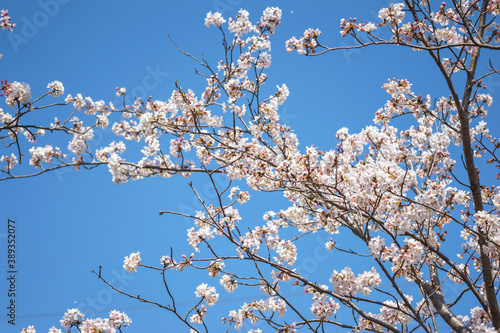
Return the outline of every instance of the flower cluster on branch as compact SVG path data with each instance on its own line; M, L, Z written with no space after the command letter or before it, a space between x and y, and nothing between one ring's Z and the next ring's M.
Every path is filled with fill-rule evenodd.
M379 23L342 19L340 35L355 40L353 47L326 47L319 42L320 29L307 29L299 39L294 37L286 42L287 50L310 56L340 49L392 43L428 53L450 91L447 97L414 92L409 80L392 78L381 87L390 95L388 102L374 114L374 123L355 134L343 127L336 133L338 144L325 152L312 145L301 150L296 134L280 120L280 110L290 93L285 83L266 90L267 69L271 64L271 37L280 23L282 10L268 7L256 24L251 23L249 11L241 9L235 18L226 19L219 13L207 13L205 26L221 30L224 55L216 67L181 50L204 69L198 73L207 83L201 95L178 84L168 100L138 99L130 106L126 102L127 88L117 88L116 95L124 100L120 106L80 95L69 95L60 103L41 105L41 99L62 97L65 89L60 81L49 82L47 93L33 100L28 83L1 82L6 104L15 110L12 114L0 109L0 138L10 153L1 156L3 180L32 176L65 167L84 168L107 165L115 184L156 176L168 178L177 174L187 177L196 172L205 173L217 194L216 202L206 203L192 187L203 208L193 216L171 211L159 212L190 217L195 224L187 230L187 242L197 254L174 255L173 249L154 267L142 262L139 251L125 257L123 268L131 274L140 268L160 271L169 299L168 305L118 291L98 271L97 277L122 294L170 311L193 332L208 331L209 309L227 294L254 287L264 295L233 309L221 320L231 329L264 322L277 332L326 331L338 327L357 332L437 332L441 322L457 332L500 332L500 313L497 297L500 281L500 185L484 185L495 178L490 166L500 168L497 152L500 141L484 119L493 103L481 80L500 73L491 65L480 73L477 66L481 51L498 52L500 1L458 1L436 5L428 1L404 1L379 10ZM320 233L332 238L324 245L330 250L371 261L370 269L360 273L350 266L341 269L332 265L328 274L315 276L302 275L296 264L305 248L301 240ZM204 282L195 288L196 304L186 311L177 307L168 274L198 271L204 271L222 287L220 295L214 287ZM236 207L251 203L250 191L281 192L290 203L289 208L266 212L260 225L247 221ZM83 320L83 315L75 309L69 310L60 324L69 331L73 326L82 332L114 332L131 323L126 315L113 311L108 319ZM27 143L35 144L40 137L58 132L69 136L67 150L49 145L29 148L30 165L40 171L30 174L17 174ZM68 118L37 126L25 121L30 114L44 108L60 106L73 109ZM91 150L95 130L110 127L118 139L103 147ZM338 249L333 238L348 235L358 242L355 249ZM300 285L308 299L307 306L283 290ZM442 285L447 278L457 284L460 293L447 296ZM140 144L141 158L131 159L125 148ZM395 126L401 116L413 124L401 130ZM213 179L216 173L224 174L226 182L219 186ZM460 234L452 243L446 241L451 233ZM490 171L480 180L479 167ZM233 267L246 264L241 272ZM225 23L232 38L227 39Z

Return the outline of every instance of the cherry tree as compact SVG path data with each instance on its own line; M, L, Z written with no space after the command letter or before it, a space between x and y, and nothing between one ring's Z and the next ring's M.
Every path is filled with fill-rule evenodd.
M281 9L267 8L258 22L252 23L246 10L241 9L234 18L225 18L219 13L207 13L205 26L221 31L223 60L216 64L182 51L197 63L197 73L207 84L201 95L178 84L168 100L138 99L131 105L126 104L126 88L117 88L116 95L124 99L121 106L79 95L66 95L64 101L44 104L45 99L62 97L65 92L62 82L49 82L46 94L33 99L28 83L1 82L6 105L15 111L0 110L0 135L4 145L2 181L34 176L62 168L89 169L106 164L116 184L148 177L188 176L198 172L209 178L218 200L206 202L192 185L203 209L193 215L172 211L159 211L160 215L178 215L190 218L194 224L187 231L187 241L195 252L178 255L173 247L161 258L142 258L139 251L125 256L123 268L133 275L144 269L159 271L170 302L165 303L128 293L113 286L100 269L93 272L104 283L121 294L160 307L185 324L193 332L210 331L208 317L220 299L244 289L256 289L261 297L252 297L222 318L226 330L251 327L250 332L262 332L251 325L261 323L278 332L314 331L435 332L444 325L457 332L500 332L500 312L497 299L500 275L500 187L494 183L500 176L497 153L500 143L484 120L493 101L482 81L488 76L499 74L492 59L498 50L500 1L461 0L438 4L428 1L404 1L379 10L377 22L341 19L340 35L353 41L351 47L322 45L320 29L307 29L301 38L292 37L285 43L288 51L315 57L339 50L381 45L404 46L432 59L448 89L448 96L431 96L425 91L414 92L408 79L391 79L382 86L390 98L375 114L373 123L356 134L343 127L337 133L338 144L327 152L311 146L301 150L296 134L280 120L280 108L290 94L285 83L273 89L265 86L271 59L271 37L281 22ZM294 266L308 242L317 232L331 236L324 246L354 260L362 260L369 265L363 273L351 267L329 267L329 273L304 276ZM64 328L87 332L114 332L131 323L126 315L114 310L108 319L85 319L79 310L70 308L61 322ZM251 204L251 192L281 192L290 204L286 209L266 212L260 226L245 220L237 207ZM208 281L190 291L198 301L187 311L176 304L175 281L168 278L175 270L184 274L204 273ZM47 107L69 109L67 117L33 125L28 121L30 114ZM107 128L110 123L117 140L94 151L89 148L96 128ZM52 145L36 146L37 138L59 134L70 136L67 150ZM337 248L335 238L352 237L355 249ZM300 288L307 298L297 298L283 291L292 286ZM28 162L36 170L30 173L16 173L19 164ZM127 146L142 146L140 158L125 153ZM7 12L3 12L2 28L13 29ZM450 294L442 287L447 280L456 284L455 292ZM213 179L221 173L227 181L222 185ZM34 332L33 326L22 331Z

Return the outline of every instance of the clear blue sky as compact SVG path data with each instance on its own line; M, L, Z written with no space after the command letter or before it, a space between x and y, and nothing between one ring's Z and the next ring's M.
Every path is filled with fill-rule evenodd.
M90 96L95 100L116 101L115 87L127 87L127 92L167 100L177 80L184 89L191 88L200 94L204 82L194 75L195 63L179 53L166 36L170 35L184 50L198 56L203 52L214 65L221 54L221 38L216 28L205 28L204 19L208 11L221 11L224 17L234 16L240 7L247 9L254 23L267 6L277 6L283 9L282 22L272 40L272 66L270 70L269 95L276 84L286 83L291 93L280 117L296 131L303 149L313 144L323 149L333 148L336 130L345 126L354 132L371 123L374 112L384 104L388 96L381 88L388 78L406 78L413 82L413 91L438 97L448 93L425 53L395 48L369 48L353 52L339 52L320 57L309 58L287 53L284 46L288 38L301 35L306 28L321 28L326 43L331 45L345 43L338 32L340 19L355 16L370 20L387 1L248 1L238 0L142 1L49 0L33 1L1 0L0 9L9 9L17 38L8 38L8 32L0 30L0 79L30 83L33 97L44 93L49 82L56 80L63 82L67 93ZM129 276L122 268L124 256L140 250L143 262L158 265L160 257L169 253L170 246L176 246L178 254L193 252L185 240L189 221L158 215L158 210L178 210L192 212L199 208L185 178L149 179L115 186L106 167L90 171L65 170L34 178L0 183L0 324L0 332L17 332L31 324L40 332L47 332L49 327L58 323L67 308L79 307L88 316L105 316L113 308L125 312L134 320L127 332L173 332L178 324L172 315L113 293L89 272L102 264L104 275L126 292L165 301L160 276L142 270ZM7 218L16 220L18 241L18 305L16 326L7 325L5 315L7 285L5 275ZM318 243L311 245L311 252L296 264L314 274L320 265L328 263L329 271L342 269L347 263L332 264L335 260L313 251L324 246ZM173 274L174 290L183 304L192 305L197 279ZM266 210L284 208L283 201L277 196L264 200L257 198L246 212L245 219L259 220ZM228 294L219 288L222 299L227 296L228 302L219 304L223 315L227 315L227 304L236 308L245 300L240 294ZM214 198L206 179L199 177L191 179L206 199ZM95 146L114 140L109 130L100 132ZM497 79L489 83L491 95L498 101L500 84ZM47 109L39 117L52 119L56 111ZM12 111L1 101L0 106L7 112ZM209 283L220 287L215 279Z

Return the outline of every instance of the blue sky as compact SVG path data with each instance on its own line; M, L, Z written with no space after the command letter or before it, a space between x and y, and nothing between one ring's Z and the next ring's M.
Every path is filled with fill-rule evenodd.
M371 123L374 112L384 104L388 96L380 87L390 78L406 78L413 82L413 91L438 97L447 93L429 58L422 53L393 47L369 48L351 52L340 52L309 58L285 52L285 41L293 36L300 36L306 28L320 28L328 45L347 43L338 33L340 19L355 16L373 21L379 8L388 5L387 1L254 1L235 0L145 1L98 1L52 0L30 1L2 0L0 9L7 9L16 27L13 33L0 30L0 79L30 83L33 97L43 94L48 83L54 80L62 81L67 93L90 96L95 100L116 101L115 87L123 87L139 96L168 100L176 79L182 87L201 92L204 82L194 75L195 63L181 54L168 39L168 34L185 50L198 57L203 52L214 65L221 55L221 38L216 28L205 28L204 19L208 11L221 11L224 17L235 16L239 8L247 8L254 23L267 6L279 6L283 11L282 22L272 40L272 66L270 71L269 95L276 84L286 83L291 93L280 117L297 133L302 149L313 144L325 150L335 146L335 132L344 125L354 132ZM67 308L79 307L88 317L105 316L112 309L124 310L134 322L126 332L174 331L178 324L172 315L113 293L89 271L102 265L104 275L125 291L165 301L160 276L143 270L130 275L122 269L123 257L139 250L144 262L156 265L173 245L179 254L193 252L185 241L189 220L158 215L159 210L176 210L193 212L200 207L184 178L150 179L115 186L106 167L90 171L64 170L34 178L0 182L0 260L3 274L5 270L7 218L15 219L17 225L18 273L17 322L15 327L6 324L5 312L7 283L4 274L0 280L0 332L20 332L23 327L33 324L38 332L46 332L52 325L56 326ZM323 252L323 234L297 264L311 275L332 258ZM271 198L258 196L244 211L246 219L259 221L266 210L285 208L279 195ZM174 289L181 303L191 306L195 300L193 292L200 279L173 273ZM226 294L221 290L221 296L229 298L219 311L226 316L227 305L237 307L245 300L241 294ZM215 198L204 177L193 177L192 181L206 199ZM113 140L112 132L100 131L95 140L96 147ZM500 81L489 82L489 93L495 98L500 97ZM40 114L41 119L50 119L61 110L47 109ZM0 106L8 112L8 107L2 102ZM340 263L337 271L347 264ZM218 280L210 283L218 286Z

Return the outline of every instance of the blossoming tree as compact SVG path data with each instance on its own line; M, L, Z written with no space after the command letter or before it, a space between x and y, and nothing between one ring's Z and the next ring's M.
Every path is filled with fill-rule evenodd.
M187 240L196 253L175 256L173 250L158 260L142 259L139 251L126 256L123 268L134 275L139 268L159 271L171 301L165 304L121 291L108 282L101 270L94 272L99 279L122 294L163 308L195 332L208 331L207 317L220 298L244 288L258 288L261 299L250 299L221 319L228 329L240 329L247 323L264 323L277 332L346 330L356 332L435 332L444 325L457 332L500 332L500 313L497 297L500 280L500 187L494 184L500 165L496 152L500 145L483 119L493 103L481 80L498 72L493 61L481 68L480 56L498 52L500 1L463 0L437 4L427 1L404 1L379 10L379 22L358 21L354 18L340 22L342 36L353 40L352 46L330 47L320 43L320 29L307 29L302 37L289 39L286 49L313 57L342 49L353 49L376 45L397 45L421 52L422 56L430 56L450 92L442 98L412 91L411 83L404 79L390 79L383 87L391 99L375 113L374 123L355 134L343 128L337 132L338 146L325 152L312 146L300 151L297 137L290 128L280 122L280 108L290 94L285 84L265 94L266 70L270 65L270 40L281 19L281 9L267 7L258 23L250 23L248 11L240 10L237 16L226 21L220 13L208 13L204 23L221 31L223 40L222 60L215 66L184 52L203 68L197 73L206 80L206 88L200 96L178 85L168 100L137 99L132 106L125 103L126 88L117 88L116 96L123 97L123 105L118 106L78 95L68 95L62 103L42 105L46 96L60 97L65 93L61 81L50 82L46 94L33 100L27 83L1 82L5 103L15 111L0 110L0 137L10 153L2 155L2 181L33 176L62 168L90 168L106 164L116 184L148 177L188 176L201 172L210 179L218 199L210 204L198 197L204 209L191 216L194 225L187 232ZM303 246L314 233L332 234L325 247L372 263L364 272L355 272L352 267L331 267L327 275L304 276L294 268ZM281 192L290 202L288 209L266 212L262 226L246 222L237 205L250 204L250 191ZM175 282L168 278L173 269L185 274L206 270L210 283L201 283L194 292L199 301L187 312L177 306L172 288ZM126 315L114 310L108 319L83 319L83 314L71 308L61 322L63 327L87 332L120 330L131 322ZM23 152L41 136L60 132L70 136L67 151L50 145L29 148L29 164L37 169L31 174L16 174L16 166L23 161ZM67 118L34 125L24 120L39 109L60 106L72 109ZM95 128L106 128L111 120L117 141L91 152L89 146ZM338 249L334 240L339 235L355 239L356 249ZM307 303L282 291L291 285L300 287L309 298ZM126 158L126 143L142 145L140 160ZM459 291L448 295L442 287L446 279L455 282ZM223 186L214 181L214 174L223 174L228 180ZM3 12L2 28L12 29L7 12ZM400 130L391 125L402 117L408 118ZM160 210L162 214L187 214Z

